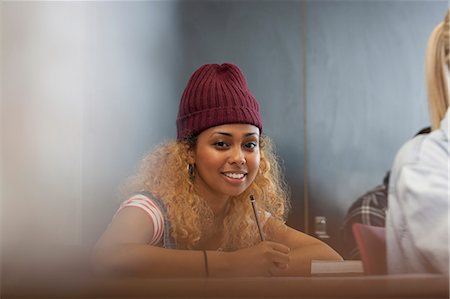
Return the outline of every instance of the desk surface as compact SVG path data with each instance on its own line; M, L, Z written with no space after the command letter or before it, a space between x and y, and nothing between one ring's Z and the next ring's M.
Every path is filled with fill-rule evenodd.
M1 298L114 298L222 298L449 298L449 277L438 275L398 275L388 276L321 277L249 278L215 279L193 279L189 278L179 279L123 278L100 278L91 276L75 277L71 276L47 277L36 278L31 281L3 285L1 291Z
M16 257L12 256L2 256L2 272L0 290L0 298L139 298L321 298L449 298L449 276L426 274L417 275L349 276L248 278L206 279L181 278L175 279L133 278L103 278L94 276L90 271L88 252L82 252L77 248L69 258L66 250L48 251L53 253L66 252L60 259L57 254L52 254L52 259L38 258L25 260L25 256Z

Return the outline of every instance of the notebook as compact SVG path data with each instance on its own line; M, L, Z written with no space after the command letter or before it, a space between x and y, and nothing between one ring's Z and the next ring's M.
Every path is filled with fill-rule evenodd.
M364 274L362 263L360 260L350 260L338 261L316 260L312 260L311 265L311 276L331 276L360 275Z

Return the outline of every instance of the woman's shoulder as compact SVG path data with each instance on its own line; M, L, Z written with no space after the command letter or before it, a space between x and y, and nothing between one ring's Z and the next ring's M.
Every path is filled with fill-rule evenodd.
M128 198L121 203L118 210L116 214L120 212L123 209L127 207L135 207L143 209L146 213L150 215L159 214L164 214L166 210L164 202L151 194L152 193L146 192L138 192L140 193L135 193L128 196Z
M127 206L133 205L137 205L142 206L145 208L151 208L153 207L158 209L162 212L166 212L166 207L164 201L151 193L146 191L142 191L144 192L139 192L129 195L128 198L121 203L120 208Z
M441 130L437 130L425 135L418 135L404 144L397 153L394 163L394 169L400 169L404 167L435 167L440 168L443 162L445 163L449 156L448 141Z
M414 189L416 193L422 190L431 190L429 184L433 184L433 189L436 190L436 186L447 186L448 182L448 167L447 167L449 156L448 141L443 135L442 130L438 129L426 135L419 135L407 142L399 151L396 157L392 168L391 177L389 188L389 195L396 193L401 186Z
M399 166L416 162L418 159L422 150L423 142L426 135L418 135L405 143L401 146L396 155L395 160L395 164Z

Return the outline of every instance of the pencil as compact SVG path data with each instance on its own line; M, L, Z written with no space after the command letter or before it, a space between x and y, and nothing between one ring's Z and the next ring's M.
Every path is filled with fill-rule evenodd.
M250 195L250 199L252 206L255 217L256 222L258 229L261 241L264 241L264 238L260 223L258 215L256 208L255 199L253 195Z

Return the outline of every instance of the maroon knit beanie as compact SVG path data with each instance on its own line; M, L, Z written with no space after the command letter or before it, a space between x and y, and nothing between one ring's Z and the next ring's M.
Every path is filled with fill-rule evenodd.
M221 65L215 64L205 64L195 71L189 80L181 98L178 114L176 122L177 126L177 139L180 140L198 134L211 127L225 124L236 123L250 124L258 127L262 132L262 122L259 110L259 104L248 88L246 80L242 72L235 64L225 63Z

